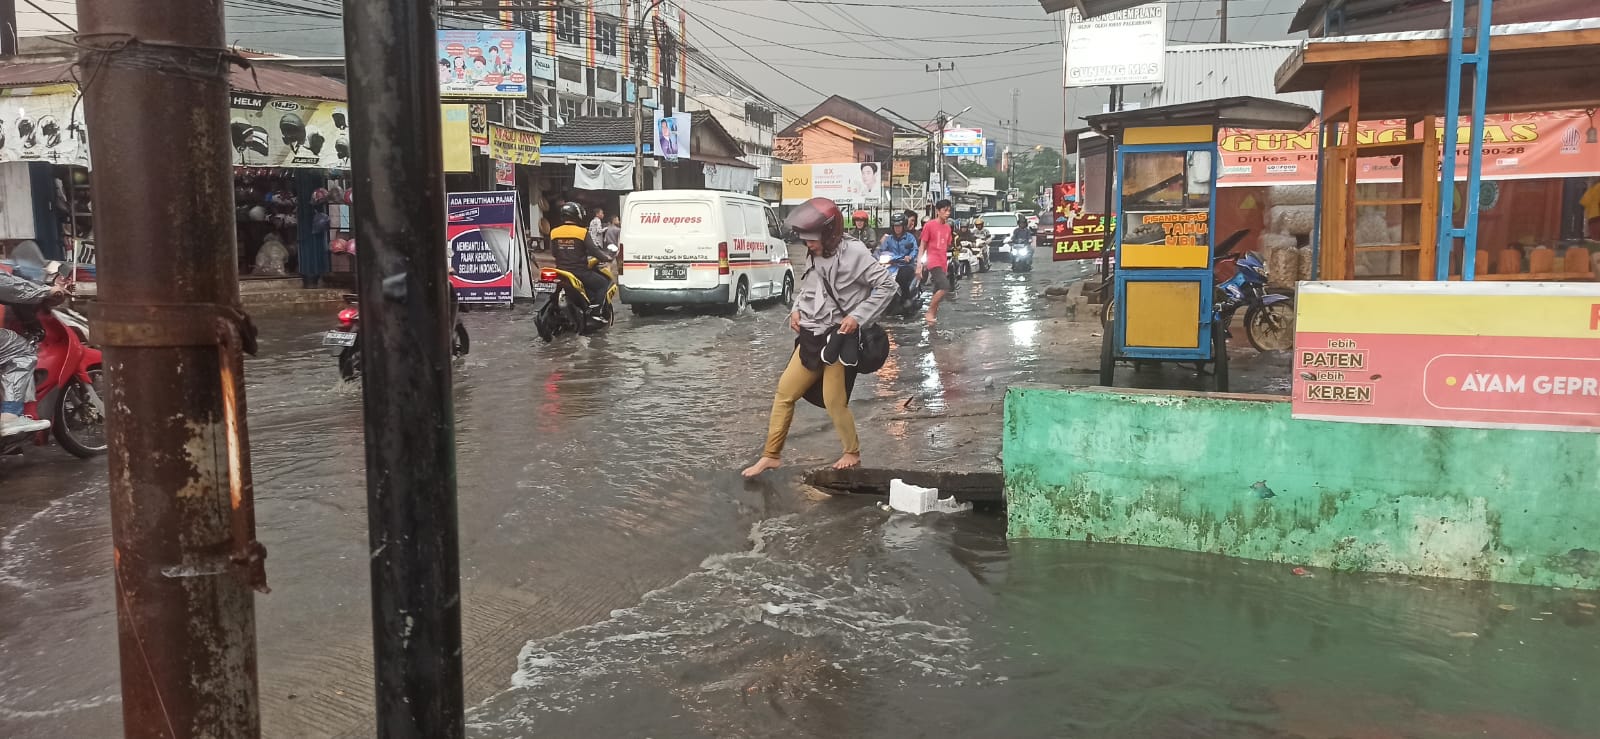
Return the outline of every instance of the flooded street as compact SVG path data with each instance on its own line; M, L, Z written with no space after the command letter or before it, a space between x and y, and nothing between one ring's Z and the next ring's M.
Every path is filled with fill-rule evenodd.
M889 515L868 498L826 498L799 485L800 472L838 457L838 443L822 410L800 408L784 471L752 484L737 475L759 453L774 384L792 343L781 309L765 308L731 319L700 314L624 319L606 335L540 344L528 310L465 313L473 351L457 368L455 390L468 718L474 737L621 736L1600 737L1600 632L1594 594L1326 572L1295 578L1286 566L1121 546L1006 540L1002 514ZM360 388L339 382L333 359L317 344L331 314L261 318L261 356L247 364L258 517L272 594L256 598L264 733L272 737L371 736L371 645ZM120 734L119 684L104 461L80 463L51 447L0 461L0 737L109 737ZM888 323L895 349L882 373L858 381L854 400L867 466L934 470L996 469L1004 388L1019 382L1093 384L1099 348L1097 321L1067 319L1065 305L1039 293L1082 276L1077 265L1041 262L1031 275L998 269L961 286L932 333L917 322ZM1284 365L1242 349L1235 361L1236 390L1275 389ZM1140 383L1197 388L1192 371L1169 367L1140 375Z

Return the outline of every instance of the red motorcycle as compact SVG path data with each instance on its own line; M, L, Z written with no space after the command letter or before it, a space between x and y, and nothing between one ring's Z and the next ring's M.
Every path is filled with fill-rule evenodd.
M59 307L64 298L30 306L6 306L5 326L25 336L36 337L38 359L35 372L36 397L24 407L27 415L51 421L53 435L64 450L80 458L91 458L105 453L107 446L103 390L105 386L102 352L83 343L79 329L72 326L77 320L70 310ZM30 442L41 447L49 442L47 432L0 437L0 455L18 453ZM52 273L47 276L51 282L64 284L66 278Z
M337 358L339 373L343 380L352 381L360 377L363 369L359 341L360 313L357 294L346 294L344 299L348 306L338 312L339 327L324 333L321 345L329 348ZM458 358L470 352L470 338L457 313L452 337L452 358Z

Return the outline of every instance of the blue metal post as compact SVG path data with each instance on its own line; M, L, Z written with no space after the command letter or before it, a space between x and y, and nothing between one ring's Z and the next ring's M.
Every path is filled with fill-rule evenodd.
M1446 102L1444 151L1441 163L1439 243L1436 278L1447 281L1456 238L1463 240L1462 280L1473 280L1475 271L1483 138L1490 49L1490 33L1492 0L1480 0L1475 52L1464 53L1466 0L1452 0ZM1469 144L1466 210L1462 229L1454 228L1454 182L1459 134L1461 79L1466 64L1472 64L1474 75Z

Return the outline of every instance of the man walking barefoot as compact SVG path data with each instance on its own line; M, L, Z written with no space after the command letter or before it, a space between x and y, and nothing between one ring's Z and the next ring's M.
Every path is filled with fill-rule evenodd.
M953 240L953 230L949 222L953 204L947 199L937 202L935 219L925 224L921 234L921 240L925 262L921 269L926 272L926 283L932 286L933 294L926 318L927 324L934 325L937 321L937 313L943 299L951 288L948 272L948 259Z

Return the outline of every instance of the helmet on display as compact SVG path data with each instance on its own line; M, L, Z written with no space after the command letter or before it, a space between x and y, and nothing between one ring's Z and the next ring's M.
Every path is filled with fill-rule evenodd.
M298 151L299 147L306 142L306 130L304 122L298 114L289 113L282 116L279 122L280 132L285 144L289 145L292 150Z
M583 217L583 210L581 205L575 202L568 201L562 205L559 212L559 219L562 224L567 225L574 225L581 224Z
M842 212L834 201L817 196L796 207L785 219L785 224L801 239L807 241L817 240L822 242L825 248L835 248L843 239L843 219Z
M307 127L307 142L306 147L314 154L319 156L325 144L326 140L325 136L315 127Z
M891 215L890 222L891 227L897 226L904 227L908 224L907 217L902 213L896 213Z
M871 219L867 211L859 209L852 212L852 221L867 221Z

